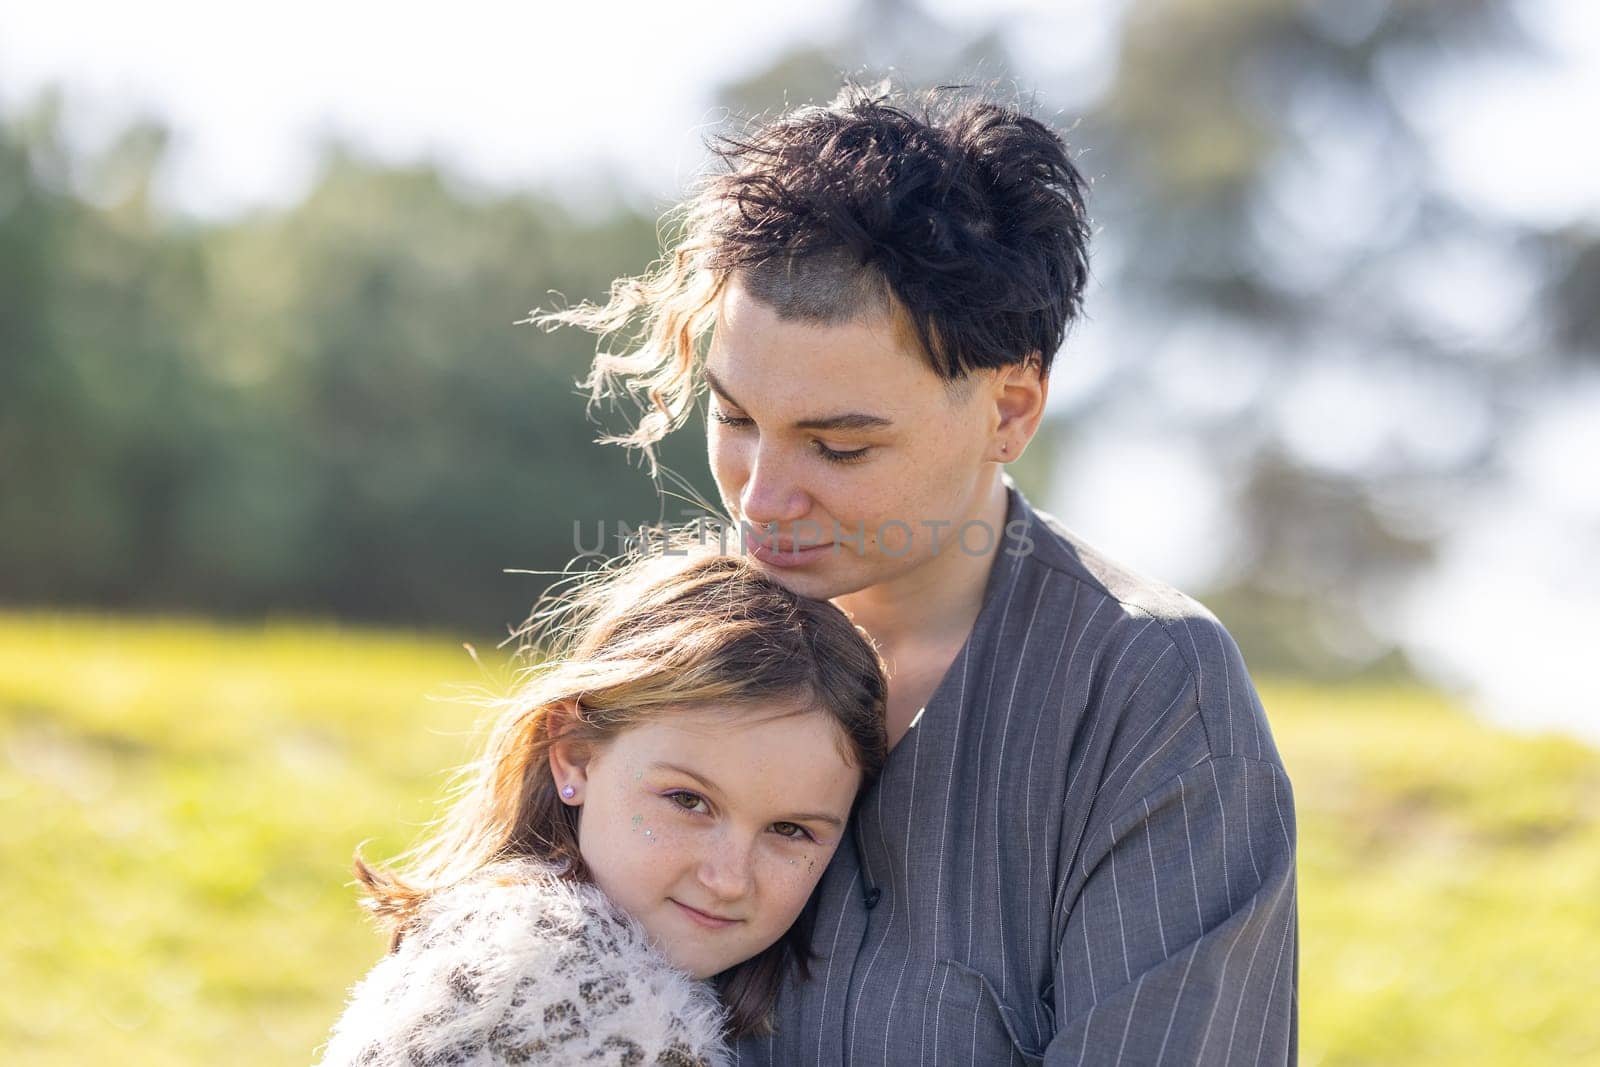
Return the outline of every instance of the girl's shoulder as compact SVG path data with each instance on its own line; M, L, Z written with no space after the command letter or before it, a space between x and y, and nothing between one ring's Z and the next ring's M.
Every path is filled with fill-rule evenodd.
M595 886L567 881L540 860L502 861L428 900L396 951L381 960L358 986L328 1045L324 1065L406 1063L498 1064L511 1062L718 1065L727 1062L721 1039L723 1012L709 986L673 968L650 944L640 925L616 910Z

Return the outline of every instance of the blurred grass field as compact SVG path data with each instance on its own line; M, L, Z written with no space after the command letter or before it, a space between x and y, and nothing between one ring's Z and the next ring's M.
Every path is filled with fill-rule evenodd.
M310 1062L352 984L383 949L348 888L353 847L381 860L408 845L471 743L480 708L449 700L453 687L503 684L504 658L484 649L482 668L453 639L311 626L226 627L211 624L0 613L0 902L0 1044L8 1064L278 1064ZM1261 689L1296 788L1300 830L1302 1063L1311 1064L1524 1064L1600 1061L1600 753L1566 738L1511 735L1468 718L1440 695L1403 687L1326 688L1266 681Z

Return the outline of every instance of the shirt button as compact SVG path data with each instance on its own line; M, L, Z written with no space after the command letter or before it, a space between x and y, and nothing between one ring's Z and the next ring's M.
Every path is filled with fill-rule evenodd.
M874 908L878 903L882 894L881 888L873 887L865 894L865 905L869 910Z

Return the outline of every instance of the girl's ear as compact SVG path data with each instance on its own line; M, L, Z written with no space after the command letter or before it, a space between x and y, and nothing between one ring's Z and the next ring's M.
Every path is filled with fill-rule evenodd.
M592 753L590 744L562 737L572 733L578 713L576 702L568 700L550 708L549 732L553 739L548 751L551 774L562 802L571 806L579 806L583 803L587 782L587 772Z

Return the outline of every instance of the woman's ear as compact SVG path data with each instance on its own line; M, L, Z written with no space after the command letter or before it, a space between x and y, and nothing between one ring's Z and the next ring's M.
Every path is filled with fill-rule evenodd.
M548 750L551 774L562 801L570 806L579 806L583 803L587 782L587 773L593 747L586 743L572 738L579 713L576 702L568 700L549 709L549 729L552 742Z
M1048 380L1042 373L1042 363L1035 354L1020 362L1003 367L996 375L993 383L996 423L989 459L1003 463L1018 459L1034 435L1043 417L1048 391Z

